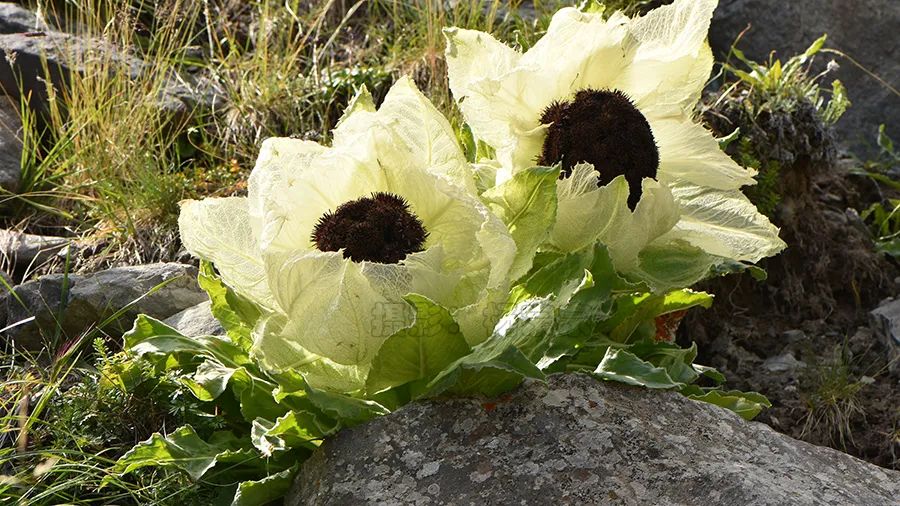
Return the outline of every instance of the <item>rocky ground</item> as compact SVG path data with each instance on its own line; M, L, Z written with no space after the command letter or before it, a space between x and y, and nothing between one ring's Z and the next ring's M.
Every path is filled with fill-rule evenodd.
M773 403L773 408L764 412L758 419L782 432L807 441L836 448L886 467L897 468L900 463L900 394L897 362L900 353L899 312L892 298L898 294L897 263L876 252L869 233L850 203L859 197L852 182L864 187L872 183L846 174L834 166L810 179L810 191L790 216L785 209L776 219L790 248L765 264L769 276L766 282L757 282L746 276L709 283L705 288L718 296L713 309L688 316L680 338L699 342L701 360L725 373L732 387L763 392Z

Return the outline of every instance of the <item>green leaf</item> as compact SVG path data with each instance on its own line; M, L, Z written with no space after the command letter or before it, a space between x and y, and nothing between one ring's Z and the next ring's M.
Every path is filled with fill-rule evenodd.
M222 459L252 460L258 458L254 451L236 448L233 441L227 440L219 444L211 444L202 440L190 426L184 426L164 437L158 433L153 434L149 439L138 444L119 459L113 467L113 471L120 474L126 474L141 468L150 466L175 468L186 473L192 480L197 481L202 477Z
M277 384L261 376L251 369L241 367L235 369L231 376L229 384L239 401L242 415L249 423L260 417L273 420L285 414L289 410L275 399L275 391Z
M428 385L423 395L437 395L446 391L474 393L491 396L502 392L505 387L517 384L524 377L543 379L544 375L535 365L549 347L553 332L555 308L551 297L536 299L530 299L520 303L501 319L488 339L474 348L470 354L461 358L446 368Z
M482 196L484 202L507 226L517 246L517 253L511 271L511 279L516 279L529 271L537 248L547 236L556 218L557 191L556 186L559 174L559 167L533 167L517 173L508 181L485 192Z
M694 400L705 402L719 406L734 412L746 420L751 420L757 416L763 409L772 407L771 402L764 396L755 392L725 391L715 390L705 390L695 386L691 385L682 390L682 394Z
M212 401L219 397L226 389L235 369L227 367L218 362L211 360L205 360L197 369L193 375L179 378L180 382L188 387L196 398L202 401Z
M199 285L209 296L211 303L211 310L215 318L219 321L231 340L245 351L249 352L252 342L251 331L261 315L260 309L253 303L238 294L224 284L214 270L210 262L202 261L198 278Z
M269 457L278 452L282 452L301 447L312 450L317 448L325 436L335 433L340 426L334 421L307 411L291 411L272 422L260 417L253 421L251 431L251 440L253 444L264 456Z
M671 343L651 341L645 341L631 346L628 351L641 359L661 368L665 369L670 378L679 383L690 384L694 382L700 377L700 373L693 367L693 362L697 356L696 343L689 348L683 348Z
M882 151L887 154L893 156L895 152L894 144L892 139L888 136L885 124L880 124L878 129L877 144Z
M613 315L605 325L615 325L610 331L610 337L616 342L637 342L642 337L652 337L655 333L655 317L700 306L706 308L711 306L713 299L709 294L686 289L670 292L664 295L639 294L617 298L617 305ZM646 329L650 331L648 335L642 335L638 329Z
M702 375L712 380L717 384L723 384L726 380L725 376L720 372L713 367L705 366L697 364L693 364L693 368Z
M374 359L366 383L367 390L371 394L414 381L432 378L454 361L470 352L470 348L448 310L419 295L413 294L406 297L406 301L414 307L416 316L413 325L397 332L388 338L382 345Z
M728 148L728 146L740 137L741 130L738 126L732 133L726 136L717 139L720 149L724 151Z
M543 297L553 294L563 297L565 293L571 293L583 280L585 273L585 269L589 266L590 258L587 251L583 251L556 257L546 264L534 269L522 279L520 283L512 289L508 302L511 307L530 298ZM544 256L543 260L551 260Z
M825 122L829 124L834 124L845 114L847 110L852 104L849 99L847 89L839 79L832 82L832 95L827 106L822 113L822 117Z
M136 318L133 328L124 335L125 349L138 356L152 355L164 357L180 353L210 357L218 360L225 365L235 367L252 363L246 352L224 338L213 336L187 337L180 333L175 329L151 317L141 314Z
M594 375L601 379L620 382L632 385L641 386L653 389L683 388L685 384L672 379L664 368L655 366L651 363L641 359L630 352L619 349L609 348L601 362L594 371Z
M709 255L703 250L684 241L677 240L663 244L651 244L639 253L639 262L638 267L634 274L638 279L648 284L653 291L662 292L684 287L689 287L708 277L711 269L716 262L716 258Z
M511 291L511 295L508 301L511 307L527 299L555 295L558 306L565 305L578 290L585 289L586 274L589 274L591 284L599 289L596 296L607 297L614 291L633 291L639 286L631 284L617 274L612 264L609 253L605 246L598 244L569 254L542 253L538 255L533 269Z
M289 492L300 465L298 464L289 468L256 481L245 481L239 484L237 491L230 506L263 506L283 497Z
M317 408L327 415L339 421L345 426L355 425L390 413L388 409L376 402L352 397L347 395L316 389L307 384L306 393L309 401Z
M136 319L132 328L123 335L125 349L131 349L151 339L156 340L160 350L164 353L175 351L195 351L203 349L199 344L191 344L191 340L172 327L160 321L141 313ZM171 338L166 340L160 338Z
M812 43L812 45L805 51L803 55L806 59L810 58L819 52L823 48L825 43L827 40L827 34L823 34L822 36Z

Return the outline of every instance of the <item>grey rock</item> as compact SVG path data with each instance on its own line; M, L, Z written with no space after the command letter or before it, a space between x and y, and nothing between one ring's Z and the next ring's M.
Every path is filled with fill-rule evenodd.
M55 256L71 242L69 238L49 236L43 236L8 230L0 230L0 264L10 267L9 272L27 270L40 265Z
M796 329L786 331L781 334L781 338L788 344L794 344L804 342L807 338L805 332L802 330Z
M9 2L0 2L0 34L33 32L47 29L46 24L38 18L35 13L15 3Z
M192 337L215 335L224 335L225 331L219 322L213 315L211 311L211 301L206 301L186 309L172 316L163 322L174 328L183 334Z
M796 359L792 353L788 352L781 355L768 358L763 362L762 367L768 371L775 373L782 373L793 372L805 367L804 363Z
M321 504L532 504L801 505L893 505L900 494L900 473L869 464L837 451L797 441L758 423L749 423L721 408L690 400L675 393L654 391L598 381L586 375L551 375L547 383L529 382L505 397L489 402L471 399L448 400L413 403L388 416L342 432L322 445L304 465L285 503L290 506Z
M897 35L897 28L900 24L900 3L896 0L859 0L851 2L834 0L721 0L710 31L710 42L719 57L725 56L736 38L748 25L753 25L740 42L739 47L752 59L763 62L774 49L782 59L802 52L825 32L829 37L828 46L846 53L883 80L894 85L900 81L900 39ZM823 65L833 58L841 65L840 70L826 79L827 84L834 78L841 79L847 87L853 106L836 126L843 140L859 150L871 145L877 133L877 126L882 123L888 125L889 135L900 136L900 132L894 131L900 123L900 99L876 79L847 60L836 56L822 54L820 60Z
M21 163L23 148L20 135L22 127L21 119L16 107L8 97L0 96L0 188L13 192L18 190L21 177Z
M165 319L208 298L196 283L197 271L193 266L170 263L153 264L116 268L85 275L50 274L14 288L17 298L6 292L0 298L0 329L22 322L26 322L0 333L1 346L11 342L17 349L37 351L60 329L63 339L72 339L102 322L130 303L135 302L123 315L103 328L104 332L111 335L118 335L130 329L137 314L143 313L158 319ZM165 286L149 295L150 290L165 282ZM64 290L69 294L63 298Z
M888 351L888 357L889 369L891 373L895 373L900 372L900 299L884 301L880 306L870 312L869 317L870 326L874 334L880 338L883 342Z

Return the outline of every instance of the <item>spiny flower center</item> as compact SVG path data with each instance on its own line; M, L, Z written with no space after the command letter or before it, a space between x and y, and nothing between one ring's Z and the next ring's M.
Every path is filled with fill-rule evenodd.
M406 201L397 195L379 192L366 197L344 203L333 212L327 212L319 220L312 233L312 240L320 251L333 251L344 250L343 256L357 262L367 261L381 263L398 263L411 253L422 251L428 234L419 218L411 212Z
M648 121L625 94L617 90L602 90L585 89L576 93L574 100L554 102L544 110L540 119L541 123L550 125L538 163L544 166L552 166L558 163L562 164L561 178L570 177L575 164L590 163L599 172L598 186L604 186L620 175L624 175L629 185L628 205L633 210L642 196L641 183L644 177L655 178L659 165L659 152Z

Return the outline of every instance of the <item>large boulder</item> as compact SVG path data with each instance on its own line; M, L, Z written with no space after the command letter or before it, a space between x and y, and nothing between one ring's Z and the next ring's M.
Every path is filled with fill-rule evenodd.
M900 494L900 474L863 462L840 452L794 440L758 423L749 423L722 408L690 400L677 394L597 381L587 375L552 375L546 383L530 382L500 400L459 399L413 403L384 418L344 431L326 443L304 464L286 503L291 506L321 504L595 504L833 505L862 504L873 506L895 504Z
M859 0L851 2L844 0L720 0L710 32L710 42L719 57L725 57L737 36L749 25L749 29L738 45L752 59L763 62L773 50L783 59L802 52L823 33L829 34L828 46L847 54L885 82L896 86L900 79L900 39L897 35L897 28L900 24L900 3L896 0ZM900 126L900 98L875 78L846 59L831 55L821 55L822 65L833 57L841 66L840 70L827 78L826 85L834 78L840 78L847 87L853 106L837 125L843 141L860 148L873 144L879 124L885 123L890 131Z
M134 303L124 314L103 329L108 335L120 334L130 328L137 314L143 313L158 319L164 319L207 300L207 295L198 287L196 267L173 263L153 264L116 268L85 275L52 274L16 287L15 294L3 293L0 297L0 329L11 327L0 333L0 347L10 342L19 350L40 351L47 341L58 335L63 339L72 339L107 319L128 305ZM164 283L163 287L151 293L159 285Z

